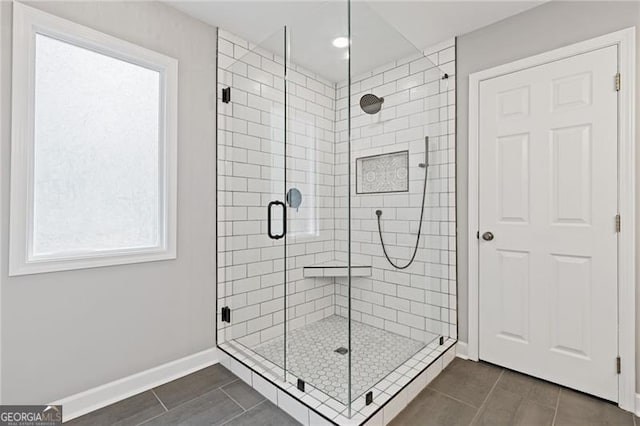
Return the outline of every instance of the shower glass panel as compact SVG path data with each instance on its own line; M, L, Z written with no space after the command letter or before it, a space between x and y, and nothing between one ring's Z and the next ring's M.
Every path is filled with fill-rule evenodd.
M247 354L265 342L285 337L286 242L285 155L286 150L285 115L285 52L286 34L284 29L280 29L257 47L228 33L219 33L218 168L218 342L224 342ZM286 348L283 340L273 348L268 362L262 366L280 377L284 377Z
M336 228L336 222L347 217L347 205L338 205L335 192L337 185L335 173L336 153L336 82L348 79L348 48L333 46L349 40L347 1L325 2L310 9L307 17L291 23L288 27L290 38L290 52L287 70L287 182L290 187L301 189L302 202L299 208L290 208L287 242L288 247L287 320L287 372L292 383L300 379L320 393L345 405L349 404L349 372L350 348L348 316L336 315L336 278L349 276L348 260L337 259L335 252L336 239L347 239L347 228Z
M336 190L344 198L351 197L350 241L340 241L340 255L345 258L350 253L353 265L372 265L372 276L337 280L341 294L348 295L350 303L339 303L343 313L350 307L352 360L351 367L351 395L354 400L373 389L374 402L381 391L389 393L402 384L404 370L396 370L429 345L437 345L445 332L443 318L449 312L441 308L444 301L442 286L448 284L447 252L441 250L447 242L445 182L441 170L447 163L444 147L448 117L443 98L446 85L444 74L433 61L392 27L366 2L351 2L351 82L340 82L338 88L339 117L344 121L349 113L349 138L338 138L338 150L345 153L336 166L340 176L349 175Z
M419 50L378 14L373 3L332 1L309 3L309 14L292 22L274 23L274 34L256 46L222 30L219 35L218 244L218 346L268 379L296 398L309 397L321 405L313 409L328 418L347 417L361 422L435 360L431 351L456 338L455 311L455 174L453 65L452 49Z

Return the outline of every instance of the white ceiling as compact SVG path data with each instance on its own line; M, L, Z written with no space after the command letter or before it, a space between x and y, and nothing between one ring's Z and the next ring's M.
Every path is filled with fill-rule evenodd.
M396 59L403 58L442 41L464 34L519 13L543 3L546 0L522 1L388 1L354 1L351 6L352 30L352 75L357 75ZM284 44L282 29L285 25L289 28L291 61L335 82L345 80L347 75L346 50L333 47L330 42L336 37L347 35L347 5L345 0L328 2L308 1L169 1L173 6L203 21L231 32L245 39L277 53L282 53Z

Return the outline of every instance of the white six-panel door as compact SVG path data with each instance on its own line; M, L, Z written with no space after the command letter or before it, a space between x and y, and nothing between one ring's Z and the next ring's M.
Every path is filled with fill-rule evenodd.
M483 81L479 87L479 355L481 359L611 400L618 401L617 350L617 238L615 219L618 210L617 179L617 96L614 77L617 71L617 48L612 46ZM494 234L492 241L481 238L486 231Z

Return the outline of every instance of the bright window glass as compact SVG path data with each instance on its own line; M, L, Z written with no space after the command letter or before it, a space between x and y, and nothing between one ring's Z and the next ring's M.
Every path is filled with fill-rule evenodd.
M161 76L159 72L40 34L36 34L35 65L34 155L32 192L31 258L61 258L106 251L134 250L161 246L163 222L162 149L160 130L161 104Z

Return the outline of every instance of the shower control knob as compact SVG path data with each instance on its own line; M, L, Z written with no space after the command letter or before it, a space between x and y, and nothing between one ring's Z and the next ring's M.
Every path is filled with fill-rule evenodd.
M485 232L482 234L482 238L486 241L490 241L494 239L494 237L493 233L489 232Z

